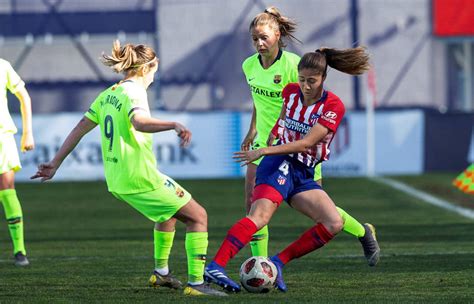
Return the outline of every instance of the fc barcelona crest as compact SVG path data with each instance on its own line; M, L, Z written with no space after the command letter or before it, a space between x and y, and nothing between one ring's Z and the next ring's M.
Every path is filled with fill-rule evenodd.
M279 84L281 81L281 75L275 75L274 78L274 82L275 84Z

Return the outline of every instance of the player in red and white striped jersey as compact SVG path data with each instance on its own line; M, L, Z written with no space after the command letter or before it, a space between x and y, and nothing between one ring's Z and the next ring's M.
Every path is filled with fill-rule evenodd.
M342 102L336 95L329 91L323 90L322 95L316 102L310 105L306 106L304 102L304 98L299 86L297 83L291 83L285 87L282 94L284 102L284 117L280 117L284 122L284 126L281 131L281 144L286 144L303 138L315 124L319 124L325 127L330 131L317 144L306 151L295 154L290 154L290 156L310 167L314 167L318 163L327 160L329 156L329 146L343 117L345 112L345 108Z
M321 247L331 240L343 228L343 222L332 199L313 179L315 165L328 159L330 144L344 115L345 110L342 101L334 94L324 90L323 84L326 78L328 66L351 75L360 75L369 69L369 56L363 47L341 50L325 48L304 55L298 65L298 83L288 84L283 91L284 104L279 119L270 136L275 136L280 127L280 144L254 150L234 152L234 159L247 165L260 157L265 156L257 168L256 183L252 198L253 203L247 217L240 220L232 226L213 260L206 268L204 275L207 281L214 282L230 291L240 291L240 286L226 275L224 268L230 259L251 240L253 234L267 224L280 204L284 199L296 210L312 219L315 224L285 249L271 258L278 270L276 284L278 289L284 292L288 289L283 281L282 272L283 266L293 259L298 258ZM373 233L369 233L368 249L369 258L378 259L380 249Z

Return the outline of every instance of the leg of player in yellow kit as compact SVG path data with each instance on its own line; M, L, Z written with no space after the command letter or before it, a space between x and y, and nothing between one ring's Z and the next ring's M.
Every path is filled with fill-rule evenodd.
M358 238L363 248L364 254L367 260L369 266L374 266L378 263L380 255L380 249L378 243L376 239L376 235L374 226L368 223L362 224L340 207L336 207L343 221L343 231L348 234L352 235ZM314 178L322 187L322 179L321 164L318 164L315 169L315 174Z
M15 265L20 266L25 266L30 263L26 260L26 253L24 242L23 224L22 211L20 203L17 197L15 189L7 189L5 190L0 190L0 200L2 203L4 208L10 234L13 244L13 252L15 256L15 260L17 260L16 256L21 255L25 257L22 261L19 262L15 261Z

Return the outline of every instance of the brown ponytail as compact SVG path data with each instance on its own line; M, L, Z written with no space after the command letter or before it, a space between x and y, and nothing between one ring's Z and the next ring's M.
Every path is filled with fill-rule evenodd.
M301 59L298 65L298 71L307 68L317 70L321 75L326 76L327 70L327 65L339 71L352 75L360 75L369 70L370 66L369 61L370 57L365 47L359 46L359 47L347 49L321 48L314 52L306 53Z
M296 22L289 18L281 15L280 11L276 7L272 6L266 9L255 17L250 24L249 31L258 25L268 25L272 26L274 30L278 30L281 34L279 42L279 47L281 48L286 46L286 43L281 38L285 38L288 40L293 40L297 41L301 43L293 34L296 30Z

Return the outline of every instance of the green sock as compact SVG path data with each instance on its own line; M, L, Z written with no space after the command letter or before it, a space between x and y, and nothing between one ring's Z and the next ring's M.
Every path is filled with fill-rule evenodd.
M251 248L252 256L262 256L267 257L268 255L268 240L269 238L268 225L266 225L254 234L250 243Z
M22 211L20 203L17 197L15 189L0 190L0 200L3 204L5 212L5 216L7 220L9 230L13 244L13 253L21 252L26 255L26 252L24 244L23 221L22 220Z
M154 248L155 268L164 268L168 266L169 257L173 243L175 232L169 232L154 230Z
M343 220L343 231L354 236L359 237L359 238L364 236L365 234L365 229L363 225L341 208L337 207L336 207Z
M199 284L203 283L204 268L205 264L208 245L208 232L187 232L185 240L185 247L187 255L188 271L188 279L189 283L194 284Z

